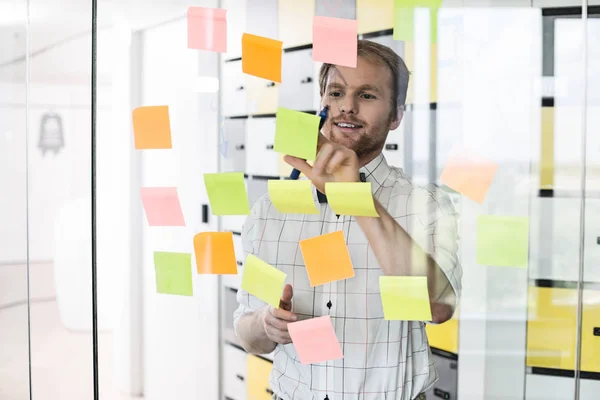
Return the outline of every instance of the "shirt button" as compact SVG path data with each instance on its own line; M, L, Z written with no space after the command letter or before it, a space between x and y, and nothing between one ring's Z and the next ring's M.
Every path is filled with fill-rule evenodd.
M326 304L329 309L331 309L332 305L332 302L330 301Z

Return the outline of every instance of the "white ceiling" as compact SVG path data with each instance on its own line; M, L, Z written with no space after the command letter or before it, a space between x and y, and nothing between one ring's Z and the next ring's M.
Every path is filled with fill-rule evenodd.
M32 82L84 84L89 82L89 73L91 62L91 48L90 35L92 23L92 0L29 0L29 30L30 78ZM98 14L97 18L99 55L103 45L109 45L104 38L115 24L124 24L134 31L144 29L166 21L185 16L187 8L191 5L214 7L218 5L218 0L154 0L151 3L145 0L98 0ZM26 0L0 0L0 82L23 82L25 78L25 59L27 39L26 19L27 17Z

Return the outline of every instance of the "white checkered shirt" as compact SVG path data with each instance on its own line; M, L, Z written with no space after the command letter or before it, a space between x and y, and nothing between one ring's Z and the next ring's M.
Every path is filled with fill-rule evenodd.
M293 286L293 311L301 320L329 314L344 355L342 359L308 365L302 365L293 345L277 345L270 380L272 390L281 398L287 400L323 400L327 396L331 400L353 400L412 399L429 388L438 378L428 343L424 322L402 321L385 321L379 289L379 276L383 275L375 256L361 228L353 217L336 215L326 203L320 204L320 215L284 214L277 211L266 194L256 202L244 225L242 236L245 254L252 254L287 274L286 282ZM416 187L404 177L401 169L389 166L381 154L360 170L371 184L374 196L389 213L410 235L443 269L458 299L460 294L462 271L457 258L458 242L457 215L448 196L439 190ZM309 282L298 241L339 230L343 231L355 272L354 278L334 282L312 288ZM234 328L240 317L266 304L240 288L237 295L239 306L234 315ZM313 194L316 201L316 192L313 186Z

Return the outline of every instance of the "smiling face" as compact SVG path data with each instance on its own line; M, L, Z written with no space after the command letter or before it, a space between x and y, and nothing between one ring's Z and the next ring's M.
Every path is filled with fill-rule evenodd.
M362 165L366 164L380 153L384 145L389 131L395 129L399 126L402 116L402 112L394 109L392 75L390 69L386 66L369 60L359 56L356 68L337 66L330 68L324 92L321 98L321 107L328 106L329 110L328 119L321 131L325 136L334 142L345 146L355 151Z

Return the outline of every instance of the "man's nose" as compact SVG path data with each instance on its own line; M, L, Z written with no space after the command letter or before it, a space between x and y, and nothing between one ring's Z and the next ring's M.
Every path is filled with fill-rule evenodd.
M340 113L349 114L355 114L358 112L357 107L357 103L353 96L347 96L338 101L338 105Z

